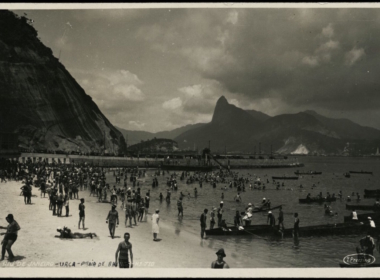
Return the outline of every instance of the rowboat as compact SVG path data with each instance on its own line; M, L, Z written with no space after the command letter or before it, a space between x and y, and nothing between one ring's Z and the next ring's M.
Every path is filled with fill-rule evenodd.
M297 171L293 173L296 175L320 175L323 173L321 172L312 171L306 172L301 172Z
M365 189L364 188L364 193L367 194L375 194L373 193L377 194L380 194L380 189L371 190Z
M354 174L368 174L373 175L373 172L365 171L349 171L349 173Z
M283 205L278 205L280 206L270 207L272 208L264 207L257 209L257 208L252 210L252 213L264 212L274 210L279 208Z
M312 226L300 227L299 230L299 237L323 236L330 235L346 235L357 234L362 233L370 229L370 224L354 223L339 223L337 224L332 224ZM272 227L268 225L251 225L249 226L243 227L239 230L237 227L217 228L205 231L207 235L226 235L230 236L247 235L270 236L274 236L286 238L293 238L293 229L291 228L280 231L278 228L278 226Z
M261 233L266 232L271 232L272 230L270 225L264 224L262 225L255 225L245 226L243 230L239 230L237 227L233 226L225 228L221 228L207 229L205 230L206 235L226 235L230 236L245 235L253 235L257 232Z
M315 198L305 199L299 199L299 203L317 203L332 202L336 201L336 197L326 198L322 198L322 199L314 197Z
M380 199L380 190L369 190L365 189L364 191L365 195L364 193L364 198L375 198L379 197Z
M297 176L288 176L290 177L284 176L280 177L276 176L272 176L272 179L275 180L298 180L299 177Z
M346 209L349 210L359 210L376 211L380 211L380 206L370 205L358 205L346 204Z
M368 221L368 217L371 217L371 219L376 221L380 219L380 214L378 211L377 213L373 213L359 214L357 215L358 219L357 221L359 222L363 222ZM353 221L351 216L344 216L344 222L355 222L355 221L354 219Z

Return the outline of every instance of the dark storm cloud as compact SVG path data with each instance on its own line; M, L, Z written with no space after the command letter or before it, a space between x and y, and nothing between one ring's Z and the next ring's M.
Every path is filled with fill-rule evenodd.
M225 40L222 52L233 58L229 61L218 62L211 61L208 68L204 68L202 64L197 64L204 77L217 80L232 92L242 93L254 99L277 97L289 105L298 106L309 104L314 107L325 107L333 109L352 110L365 110L379 107L380 103L379 91L380 87L376 73L380 60L380 39L378 30L380 11L372 9L360 10L328 10L324 9L302 10L238 10L239 16L237 26L225 27L230 36Z
M164 9L71 10L43 11L28 11L28 15L35 20L35 25L43 42L48 45L64 64L112 122L127 128L143 128L150 131L166 130L190 123L210 121L216 101L223 94L229 101L246 109L254 109L273 115L311 109L329 116L349 117L362 124L370 124L380 128L380 123L369 117L367 112L371 111L371 116L380 116L380 87L377 76L377 69L380 64L380 11L376 9L251 9L217 9ZM67 21L73 27L68 29Z

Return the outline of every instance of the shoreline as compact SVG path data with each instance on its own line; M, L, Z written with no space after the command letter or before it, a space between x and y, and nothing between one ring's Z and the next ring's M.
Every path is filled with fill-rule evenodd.
M210 246L209 240L203 240L190 231L180 230L170 222L160 218L160 232L157 237L162 240L158 242L153 241L151 222L151 214L155 209L149 209L147 222L138 222L136 227L130 228L124 226L124 212L120 207L120 201L117 208L120 223L115 232L115 238L111 239L109 235L108 226L105 222L108 212L111 208L111 203L97 203L97 197L89 197L89 191L80 191L80 198L85 198L86 214L85 226L86 230L78 229L79 212L78 210L79 200L70 200L70 217L62 217L52 216L52 211L48 210L49 201L47 197L40 199L40 193L37 188L33 187L32 205L25 205L20 192L21 182L12 181L0 184L0 194L3 199L0 208L5 218L8 213L12 213L22 229L18 232L18 238L12 248L16 258L15 262L38 263L54 263L53 268L61 267L60 263L76 263L75 267L84 262L95 262L97 267L102 262L106 268L109 263L115 261L115 252L119 243L123 240L124 233L128 231L131 235L130 241L133 246L134 268L210 268L211 262L216 259L215 254L216 250ZM61 239L53 237L57 234L56 227L68 226L73 232L96 233L98 237L93 239ZM7 267L7 253L4 261L0 263L0 267ZM6 221L0 219L0 225L7 226ZM233 264L232 259L228 257L227 262Z

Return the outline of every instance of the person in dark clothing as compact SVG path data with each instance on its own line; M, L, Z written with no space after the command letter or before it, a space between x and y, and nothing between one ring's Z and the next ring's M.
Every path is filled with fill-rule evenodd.
M295 213L294 216L295 220L294 221L293 236L296 237L300 236L299 235L299 223L300 221L298 217L298 213Z
M208 209L204 209L204 214L203 212L200 218L201 228L201 237L203 240L207 224L206 225L207 217Z
M82 198L80 199L81 203L79 205L79 216L78 229L80 229L80 223L82 220L82 226L84 230L85 226L85 210L84 199Z
M4 260L6 250L8 253L8 260L11 261L15 258L11 249L12 245L16 242L17 238L17 234L20 229L20 227L16 221L15 222L13 215L9 213L6 219L9 224L7 227L0 227L2 229L7 229L6 233L2 233L1 235L5 235L1 243L2 247L1 257L1 261Z
M375 242L373 238L371 236L369 231L366 236L364 238L360 239L360 249L358 246L357 249L356 248L358 254L361 253L370 254L368 255L373 255L373 251L375 248Z
M226 255L223 248L221 248L216 252L217 258L217 260L212 262L211 267L213 269L228 269L230 268L229 265L222 259L227 256Z
M268 213L267 220L267 224L268 222L270 226L273 227L275 226L275 218L271 211L269 211Z

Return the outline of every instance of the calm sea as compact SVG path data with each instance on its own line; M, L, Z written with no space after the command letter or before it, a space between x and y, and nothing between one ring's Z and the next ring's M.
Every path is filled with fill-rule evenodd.
M159 187L152 190L151 186L153 171L147 171L147 176L142 179L142 195L151 188L151 200L150 213L156 208L160 208L160 215L162 219L174 225L173 230L180 235L182 231L192 232L196 235L200 235L200 225L199 218L205 208L218 207L223 191L224 195L224 217L228 223L233 223L233 217L236 210L243 211L248 202L259 203L264 197L272 201L272 206L283 205L285 227L293 227L293 212L299 212L300 226L330 224L343 222L344 215L349 215L351 211L345 210L345 198L353 192L359 192L362 198L360 202L356 202L356 196L351 203L373 204L375 199L364 199L364 189L380 189L380 158L313 157L299 157L299 161L306 165L302 168L237 170L241 176L254 179L257 175L266 186L266 190L250 190L248 184L245 192L241 193L243 204L235 203L233 199L237 192L235 188L224 190L220 189L228 184L219 183L215 189L208 183L203 183L203 188L199 188L198 183L187 185L185 180L181 182L178 177L178 191L173 191L171 204L167 204L164 199L161 204L158 198L161 191L166 197L166 179L169 175L159 176ZM300 238L299 246L294 246L292 239L287 239L275 241L255 236L240 237L208 236L207 246L217 249L223 246L229 257L234 259L235 266L243 268L258 267L336 267L345 255L355 253L355 249L361 236L339 236ZM323 205L315 204L307 205L298 203L298 198L305 198L309 192L314 196L320 192L324 195L328 192L337 194L342 191L344 199L331 203L332 210L339 215L331 217L324 214ZM301 171L321 171L323 175L303 176L298 180L280 181L286 184L278 191L272 183L271 176L293 176L297 169ZM181 191L186 195L183 200L184 216L183 220L178 219L176 202ZM358 171L372 171L374 175L351 175L351 178L344 178L343 173L351 170ZM260 213L256 213L251 224L266 224L266 215ZM194 198L194 187L198 188L198 197ZM278 210L274 210L274 216L278 218ZM186 198L190 191L191 199ZM358 211L359 215L366 212ZM379 257L377 251L374 257ZM312 190L313 183L316 187ZM302 184L303 188L298 187Z

